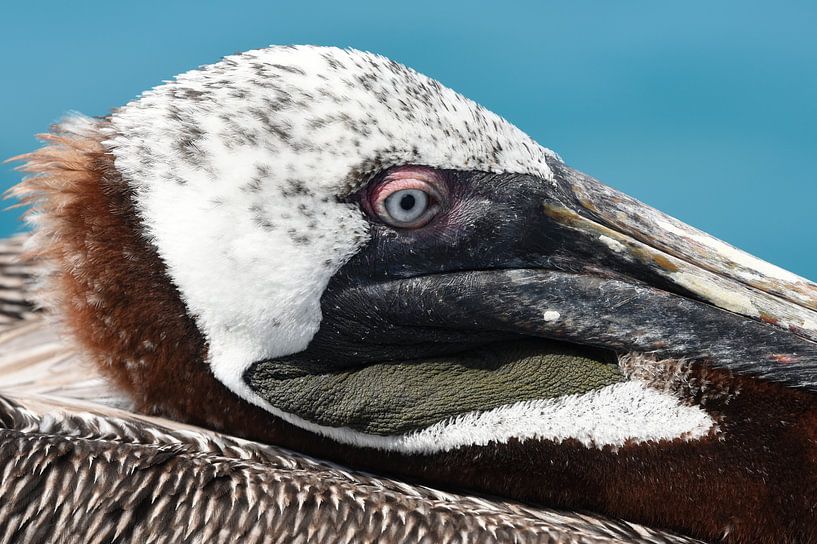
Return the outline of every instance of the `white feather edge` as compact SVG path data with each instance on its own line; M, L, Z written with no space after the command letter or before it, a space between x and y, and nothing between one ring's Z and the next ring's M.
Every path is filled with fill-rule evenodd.
M656 389L639 380L635 380L604 387L587 393L519 402L484 411L468 412L410 433L386 436L367 434L350 428L321 426L280 410L262 401L264 408L287 422L314 433L351 445L412 454L425 454L451 450L468 445L484 446L493 443L505 443L512 439L524 440L531 439L561 442L572 438L589 448L619 447L630 441L635 443L676 439L693 440L702 438L718 430L715 420L702 408L683 404L674 394Z

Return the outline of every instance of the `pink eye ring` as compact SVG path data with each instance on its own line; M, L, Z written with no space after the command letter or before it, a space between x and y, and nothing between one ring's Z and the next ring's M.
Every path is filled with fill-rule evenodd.
M443 198L438 177L429 169L406 169L392 171L374 190L371 195L371 207L375 214L385 223L395 228L414 229L427 225L440 210Z

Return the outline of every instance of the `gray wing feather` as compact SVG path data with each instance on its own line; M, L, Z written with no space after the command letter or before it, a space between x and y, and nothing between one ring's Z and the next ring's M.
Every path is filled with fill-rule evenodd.
M409 542L686 543L695 541L592 515L540 509L500 500L453 494L349 470L283 449L246 441L153 418L142 418L114 409L49 398L6 399L0 398L0 529L0 542L260 542Z
M125 395L119 392L100 375L96 367L84 361L59 332L59 325L43 315L35 316L0 327L0 389L13 392L17 395L51 395L66 399L87 400L99 404L127 409L131 404Z
M0 240L0 326L33 317L38 311L35 304L31 298L31 286L36 277L38 267L23 257L23 246L29 235L21 234L16 236Z

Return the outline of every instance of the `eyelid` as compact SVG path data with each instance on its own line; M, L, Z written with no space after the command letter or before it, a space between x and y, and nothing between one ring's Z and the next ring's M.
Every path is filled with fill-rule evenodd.
M373 207L379 212L380 208L387 197L391 194L398 191L408 189L414 189L421 190L429 194L434 203L439 204L444 199L437 188L433 183L420 179L408 178L390 180L388 177L374 189L371 196Z

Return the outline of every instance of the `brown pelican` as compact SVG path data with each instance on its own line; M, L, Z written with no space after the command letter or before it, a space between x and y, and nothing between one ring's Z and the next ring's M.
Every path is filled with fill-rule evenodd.
M733 542L817 542L817 286L679 222L572 169L505 120L421 74L375 54L321 47L273 47L232 56L176 77L102 119L71 116L45 135L46 147L22 157L31 176L12 192L31 207L30 257L42 265L41 296L80 355L32 355L41 345L41 317L7 329L5 391L18 397L0 406L3 437L0 465L4 538L189 541L248 538L259 541L494 540L681 542L688 537ZM288 450L397 479L356 473ZM61 370L70 375L55 388L47 379ZM458 494L405 484L400 479Z

